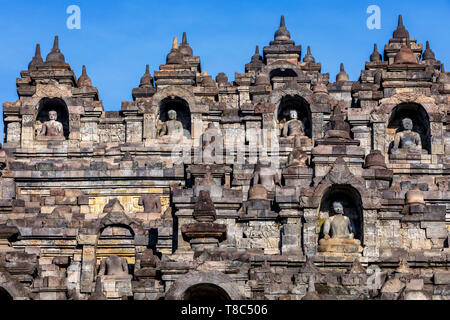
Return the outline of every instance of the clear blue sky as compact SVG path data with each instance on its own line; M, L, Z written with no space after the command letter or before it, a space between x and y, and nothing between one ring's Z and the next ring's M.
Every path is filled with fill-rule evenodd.
M322 65L322 72L329 72L332 82L339 70L339 63L343 62L351 80L357 80L373 48L373 44L377 42L380 52L391 37L397 23L397 14L403 14L404 23L411 36L423 44L428 39L436 55L450 70L449 60L450 0L425 1L421 0L357 0L339 1L311 0L269 1L265 0L251 1L236 0L220 1L215 0L203 1L156 0L124 1L104 0L86 1L65 0L29 1L18 0L14 1L2 1L0 12L0 102L15 101L17 97L15 80L27 66L33 55L36 43L40 43L44 59L51 48L54 35L59 35L62 52L78 77L84 63L93 83L97 88L106 110L120 110L121 101L131 100L131 90L138 85L148 63L152 72L159 69L171 47L172 38L177 35L181 41L182 31L187 31L188 41L196 55L201 57L202 70L206 70L214 77L220 72L225 72L230 80L234 80L234 72L244 72L244 64L248 63L256 45L261 49L272 40L282 13L286 18L286 25L294 41L303 46L305 54L307 45L311 45L313 55ZM68 15L65 11L69 5L78 5L81 9L81 30L70 30L65 26ZM369 5L378 5L381 9L381 30L369 30L366 26L367 15L366 10Z

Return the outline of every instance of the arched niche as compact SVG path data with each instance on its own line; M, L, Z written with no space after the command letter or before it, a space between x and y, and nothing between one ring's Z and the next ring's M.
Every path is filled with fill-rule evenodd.
M358 191L350 185L331 185L325 192L320 203L320 210L321 216L332 216L332 205L334 201L342 201L344 208L344 215L348 217L350 220L355 239L359 239L363 244L363 236L364 232L363 225L363 207L361 197Z
M396 132L400 132L402 127L402 123L401 123L404 118L410 118L413 123L413 127L412 131L419 133L421 140L423 150L427 150L428 153L431 153L431 146L430 123L428 114L426 111L420 104L407 102L409 103L402 103L393 108L391 112L388 124L388 128L396 130ZM389 147L389 154L393 145L393 141Z
M186 274L181 275L171 286L165 295L165 300L185 300L186 298L203 299L208 299L199 293L199 290L206 289L213 295L209 299L219 301L234 300L244 300L244 288L227 275L219 271L211 272L190 271Z
M192 286L185 291L183 296L183 300L194 301L202 301L219 302L223 302L230 301L231 299L226 291L220 287L214 284L208 283L203 283Z
M182 98L175 96L170 97L166 97L160 102L159 111L159 119L161 122L165 122L169 120L168 115L168 111L172 110L176 111L177 115L177 120L181 122L186 136L186 132L191 134L191 114L188 102Z
M298 115L298 119L302 121L305 134L307 136L310 138L312 137L312 119L311 115L310 106L308 102L302 97L298 95L287 95L282 97L279 103L277 117L278 123L283 127L286 122L290 120L289 115L290 110L296 110Z
M269 76L271 82L274 77L287 78L293 78L298 76L296 72L292 69L288 68L277 68L270 71Z
M12 301L13 299L13 298L4 288L0 286L0 301Z
M101 229L98 238L96 247L97 273L102 260L112 255L120 256L126 258L128 262L128 272L133 275L135 259L135 243L134 239L135 235L133 229L126 225L108 225Z
M48 112L53 110L57 112L57 121L62 123L65 140L69 138L69 112L66 104L63 99L59 98L44 98L39 101L37 112L36 121L43 123L49 120Z

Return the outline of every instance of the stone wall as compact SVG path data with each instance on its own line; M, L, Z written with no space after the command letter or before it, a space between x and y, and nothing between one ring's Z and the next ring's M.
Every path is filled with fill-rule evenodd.
M176 38L166 61L152 77L148 67L137 88L132 90L133 101L124 101L120 111L106 111L85 69L78 79L60 51L57 37L45 63L38 48L28 67L17 80L18 101L4 103L5 141L0 153L0 287L15 299L220 299L450 299L450 274L449 223L450 77L427 44L426 50L407 34L401 19L382 56L375 47L358 81L350 81L342 65L334 83L308 50L302 57L302 47L291 40L283 18L273 40L260 54L258 46L243 74L237 72L232 82L222 72L214 79L201 69L200 58L193 55L185 34L180 44ZM406 118L411 119L412 128L408 130Z

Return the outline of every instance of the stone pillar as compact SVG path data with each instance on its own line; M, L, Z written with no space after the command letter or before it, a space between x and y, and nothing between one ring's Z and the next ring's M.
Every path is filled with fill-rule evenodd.
M324 132L323 125L324 117L322 113L312 113L312 136L313 144L316 139L319 139L323 137L323 130Z
M80 292L84 293L90 293L93 291L94 281L96 270L96 249L97 235L78 235L77 240L78 244L83 246L82 253L81 278Z
M81 141L84 142L98 143L99 141L98 126L98 118L96 117L86 117L81 119L81 126L80 130L81 136Z
M363 256L371 258L377 258L379 254L379 250L377 246L377 218L378 214L377 210L372 210L364 209L363 212Z
M126 142L129 143L141 143L143 139L142 119L141 117L133 116L129 116L125 118L126 128Z
M304 210L304 216L305 222L303 228L303 244L304 246L303 251L307 257L312 257L316 255L318 242L317 228L318 226L318 215L317 208L308 208Z
M386 124L383 122L375 122L377 123L373 123L373 145L375 150L380 150L383 154L387 154L389 142L385 141L386 137Z
M193 147L197 147L200 146L200 138L203 133L203 125L202 114L200 113L195 113L191 114L191 136L193 143Z
M6 133L6 143L10 146L18 147L20 145L21 137L21 122L20 124L21 119L18 117L7 117L5 120L5 125L7 130Z
M303 256L303 251L301 246L302 230L302 224L301 217L290 217L286 219L282 227L281 244L281 251L282 255L288 255ZM295 210L283 210L280 212L280 216L296 214L298 216L298 212Z
M156 130L156 115L154 114L146 113L145 115L144 113L143 128L143 136L145 140L152 139L156 138L157 133Z
M354 135L354 139L360 141L360 147L364 148L365 155L369 154L371 149L371 142L372 144L371 138L371 134L370 129L366 126L362 125L358 125L360 126L356 126L351 129Z
M22 117L22 126L21 143L23 148L26 148L31 146L35 144L33 143L35 134L34 133L34 115L28 114L24 114Z

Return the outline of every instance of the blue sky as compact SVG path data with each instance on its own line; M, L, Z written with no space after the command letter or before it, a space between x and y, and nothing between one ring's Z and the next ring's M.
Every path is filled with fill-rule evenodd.
M425 2L421 0L405 0L387 1L383 0L325 1L302 0L280 1L245 1L241 0L213 1L144 0L140 1L82 1L66 0L29 1L17 0L13 1L2 1L0 12L0 102L15 101L17 97L15 80L27 66L34 53L36 43L40 43L44 60L51 48L54 35L59 35L62 52L78 77L84 63L93 83L97 88L106 110L120 110L121 101L131 100L131 90L137 85L148 63L152 72L159 69L171 47L172 38L177 35L181 41L182 31L187 31L188 41L196 56L200 56L202 68L214 77L220 72L225 72L230 80L234 80L234 72L244 72L244 65L248 63L256 45L262 47L269 44L279 24L280 15L285 14L287 28L296 44L302 45L304 55L307 45L311 45L313 55L322 65L322 72L328 72L333 82L338 71L340 62L344 63L351 80L357 80L372 51L373 43L377 43L381 52L396 26L398 13L403 14L404 23L411 36L423 44L428 39L436 57L448 66L449 61L450 43L448 33L450 29L450 0L436 0ZM81 30L69 30L66 26L67 15L66 10L69 5L78 5L81 9ZM381 30L369 30L365 24L369 15L365 12L369 5L378 5L381 10Z

